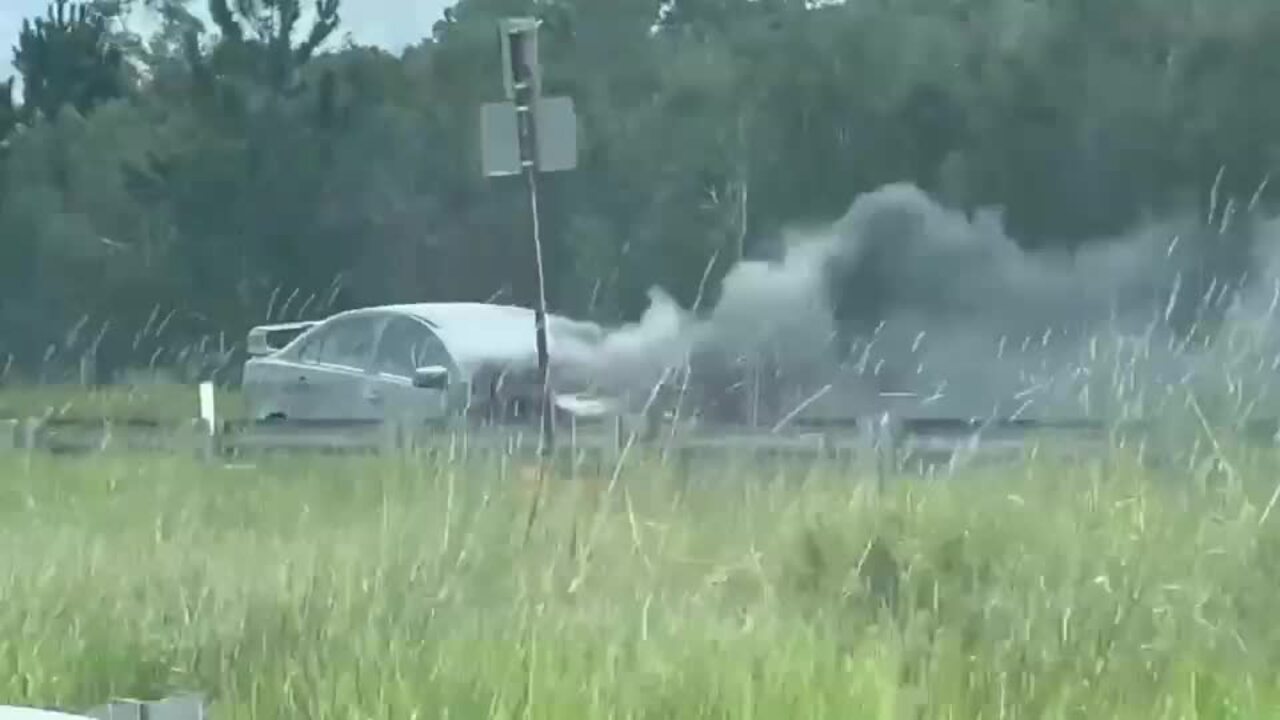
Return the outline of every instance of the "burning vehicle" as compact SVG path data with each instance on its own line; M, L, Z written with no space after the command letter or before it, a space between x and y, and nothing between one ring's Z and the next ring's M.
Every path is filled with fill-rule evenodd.
M424 303L368 307L342 312L323 320L258 326L250 330L248 344L251 357L244 366L243 386L252 417L258 420L347 420L436 422L459 416L482 422L523 422L538 418L541 393L532 310L511 306L477 303ZM554 315L547 318L553 384L552 399L557 413L575 417L599 417L616 410L610 399L593 392L588 373L590 349L601 340L597 326Z
M1259 241L1280 232L1280 221L1255 217L1207 226L1200 217L1176 217L1065 252L1028 250L1006 234L996 212L967 213L941 206L913 185L894 184L857 197L844 215L824 228L783 237L776 259L740 261L723 276L711 308L694 314L654 287L647 310L634 322L610 328L551 314L547 326L554 408L576 418L639 412L681 421L777 428L791 422L854 422L886 411L918 418L1045 418L1095 415L1108 382L1141 374L1149 384L1173 386L1220 367L1212 337L1250 332L1260 351L1280 347L1273 316L1280 296L1280 258ZM431 303L357 309L317 322L253 328L243 382L256 418L443 418L458 413L484 421L536 417L541 396L532 309L477 303Z

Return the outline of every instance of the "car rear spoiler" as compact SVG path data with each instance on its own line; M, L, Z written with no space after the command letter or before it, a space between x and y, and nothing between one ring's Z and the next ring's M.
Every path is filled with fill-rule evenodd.
M280 350L295 338L307 330L318 324L322 321L301 321L297 322L257 326L250 329L247 340L247 351L250 355L257 356L266 355Z

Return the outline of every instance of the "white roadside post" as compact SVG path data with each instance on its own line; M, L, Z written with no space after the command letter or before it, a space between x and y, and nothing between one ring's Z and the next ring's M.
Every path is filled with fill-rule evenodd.
M918 399L918 394L911 392L882 392L878 395L883 404L882 411L874 425L873 430L877 460L877 490L882 493L886 488L888 472L898 472L902 459L900 455L903 438L905 431L902 419L898 410L891 402L897 399Z
M551 401L549 358L546 331L546 294L538 203L537 176L539 172L554 172L575 169L577 162L577 123L572 100L566 97L541 97L541 70L538 58L538 19L521 17L499 21L499 38L506 100L483 104L481 108L482 170L486 177L523 175L528 192L535 257L535 272L538 297L535 312L536 343L541 386L541 419L540 454L546 458L554 449L554 414Z
M216 396L214 384L208 380L200 383L198 391L199 395L199 419L204 431L200 440L206 460L212 460L216 453L217 418L216 407Z
M0 451L8 452L15 451L21 448L22 444L21 434L23 427L22 421L18 420L6 419L8 420L0 420Z

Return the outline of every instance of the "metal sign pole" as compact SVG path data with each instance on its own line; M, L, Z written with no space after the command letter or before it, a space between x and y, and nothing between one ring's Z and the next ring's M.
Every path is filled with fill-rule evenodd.
M554 416L551 409L550 373L546 329L546 294L537 187L538 158L537 107L540 91L536 70L537 62L536 25L531 26L512 23L505 28L515 106L517 115L521 163L529 199L533 242L535 251L535 276L538 295L535 320L537 361L539 369L541 418L540 453L545 457L554 451Z
M481 108L482 170L489 177L523 175L528 192L535 257L535 268L538 296L535 312L536 345L541 385L541 454L545 457L554 451L554 419L549 361L544 263L538 203L537 177L540 172L560 172L575 168L577 163L577 125L572 100L566 97L541 97L541 72L538 60L538 21L533 18L507 18L498 22L505 100L483 104Z

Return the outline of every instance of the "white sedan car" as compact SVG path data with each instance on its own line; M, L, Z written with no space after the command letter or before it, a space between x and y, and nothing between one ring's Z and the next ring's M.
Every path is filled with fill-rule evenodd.
M461 414L492 419L536 419L539 394L534 312L526 308L480 303L426 303L370 307L343 312L323 320L261 326L251 329L248 340L251 357L244 366L243 387L253 419L402 421L413 423L438 421ZM552 361L555 405L559 411L581 417L609 414L615 406L584 394L587 386L575 368L588 367L594 345L602 340L599 327L550 314L547 319L548 348ZM288 341L278 346L270 341L281 335Z

